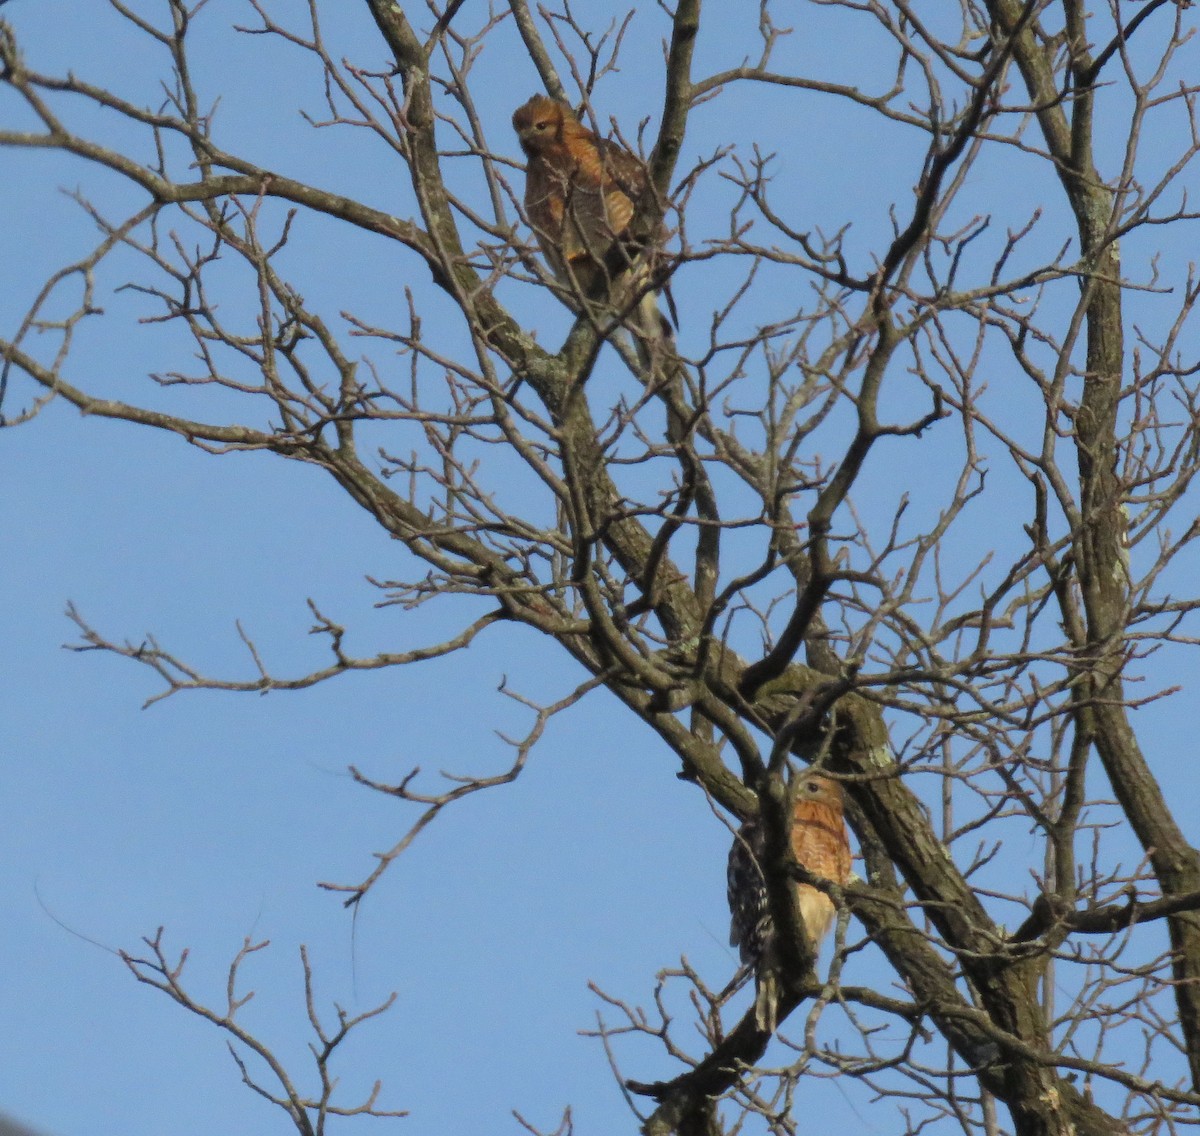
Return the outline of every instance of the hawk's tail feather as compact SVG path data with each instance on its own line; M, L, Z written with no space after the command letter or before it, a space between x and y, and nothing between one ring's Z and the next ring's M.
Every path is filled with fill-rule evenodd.
M759 1029L767 1033L774 1033L777 1023L779 992L776 976L770 968L760 967L755 976L755 1022Z
M663 348L673 347L675 338L674 329L669 319L659 306L655 292L647 292L641 298L630 320L631 328L640 363L645 367L653 369L656 363L656 356L660 355Z
M665 300L667 305L670 318L670 323L676 331L679 327L679 319L677 307L671 290L669 280L664 280L660 290L660 294ZM667 318L663 317L665 323Z

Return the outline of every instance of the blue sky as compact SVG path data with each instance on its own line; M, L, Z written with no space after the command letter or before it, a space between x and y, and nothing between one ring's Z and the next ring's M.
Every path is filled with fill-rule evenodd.
M495 733L522 734L531 714L498 691L501 682L538 701L562 697L580 677L568 660L526 631L496 628L451 660L339 680L303 693L254 697L192 692L140 710L159 689L149 672L111 657L62 650L78 636L63 612L68 600L114 640L147 635L212 673L252 675L234 623L240 621L279 674L300 674L325 662L305 600L350 628L352 650L406 649L443 638L461 609L375 610L378 594L364 579L403 573L402 551L318 471L259 456L208 457L172 438L118 423L90 421L57 404L30 425L0 433L0 596L0 863L0 901L8 915L0 943L0 1108L60 1136L92 1131L139 1136L288 1132L287 1119L243 1088L218 1032L134 981L115 954L163 925L169 950L190 949L187 975L197 995L221 1003L226 967L246 937L272 944L247 964L240 989L255 989L244 1024L302 1067L306 1040L299 946L307 943L316 965L319 1006L360 1012L397 991L394 1011L363 1028L338 1069L350 1097L380 1076L385 1106L412 1110L412 1119L376 1124L376 1130L459 1134L519 1131L510 1109L549 1130L569 1103L582 1133L633 1127L596 1041L579 1036L601 1008L587 982L641 1005L650 1002L654 972L685 957L716 985L734 973L723 887L728 834L699 793L680 784L665 746L599 693L553 722L520 780L449 809L393 868L353 920L317 881L357 882L413 820L404 807L352 784L347 764L387 782L420 764L432 788L438 771L487 774L506 767L512 751ZM317 78L300 56L264 39L217 34L231 22L251 22L247 5L213 0L198 51L203 90L220 93L224 145L406 216L413 208L394 162L327 130L316 145L294 108L319 110ZM0 326L6 335L47 273L87 249L93 227L57 188L82 184L115 213L137 205L137 195L58 156L0 150ZM887 231L887 200L903 201L919 171L906 131L883 134L870 148L844 145L860 120L852 114L824 130L829 103L811 99L806 154L779 158L780 184L805 187L804 209L832 231L871 178L883 187L855 218L863 248ZM38 70L67 69L152 102L160 64L103 6L15 0L3 10ZM83 330L81 386L183 406L204 404L196 392L147 392L146 373L180 363L155 329L131 335L137 302L114 289L125 263L100 281L112 317ZM295 266L309 297L385 320L398 311L398 284L428 290L421 266L365 240L323 257L298 252ZM495 136L516 157L506 117L537 85L531 66L499 48L479 65ZM622 73L604 80L602 106L632 132L659 94L651 37ZM741 91L696 118L688 160L710 151L748 106ZM826 1127L889 1132L855 1105L860 1088L819 1087ZM330 28L341 49L381 65L384 53L361 11ZM789 50L795 63L839 70L815 13ZM754 22L700 42L704 67L741 51ZM626 1074L648 1080L669 1070L646 1046L622 1050ZM1041 182L1004 187L1014 211L1037 199ZM78 122L120 140L113 116L81 114ZM684 313L706 308L682 280ZM1163 764L1169 782L1189 784L1182 770ZM1163 735L1179 727L1157 708ZM936 472L909 469L913 487Z

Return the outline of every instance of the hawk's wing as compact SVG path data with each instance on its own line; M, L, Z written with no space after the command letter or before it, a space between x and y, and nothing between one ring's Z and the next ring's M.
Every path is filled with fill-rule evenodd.
M739 947L739 955L743 964L756 965L771 931L771 921L768 908L765 884L758 859L761 849L761 837L757 824L747 823L740 828L731 846L727 866L727 897L731 915L730 944Z

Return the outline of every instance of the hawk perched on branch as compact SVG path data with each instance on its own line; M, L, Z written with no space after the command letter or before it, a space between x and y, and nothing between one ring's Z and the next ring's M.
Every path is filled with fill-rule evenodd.
M778 989L775 932L760 860L763 853L763 834L757 820L742 825L729 852L727 880L731 920L730 943L739 947L742 963L754 969L756 985L755 1018L760 1029L773 1033L777 1019ZM794 858L813 875L843 886L850 882L851 852L843 814L843 793L839 783L815 772L801 776L795 790L790 837ZM807 933L815 952L831 927L837 910L829 896L809 884L795 883L795 891Z
M524 205L543 254L556 279L571 292L591 300L613 299L618 282L628 288L629 320L645 362L654 344L671 337L671 328L648 285L647 249L638 247L631 230L649 186L646 167L633 153L585 128L568 105L537 94L514 112L513 125L528 161Z

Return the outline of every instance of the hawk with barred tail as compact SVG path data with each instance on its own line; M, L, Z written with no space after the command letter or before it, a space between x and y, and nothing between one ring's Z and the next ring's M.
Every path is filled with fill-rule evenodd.
M728 863L728 897L731 914L730 944L739 947L742 964L753 968L756 982L755 1015L758 1028L772 1033L777 1023L778 988L775 932L760 860L763 854L763 834L757 820L743 823L731 847ZM839 783L819 773L803 774L796 784L790 835L792 851L798 863L815 876L843 886L850 882L851 852L843 814L843 793ZM795 883L795 891L807 933L815 951L830 930L837 911L829 896L809 884Z
M537 94L514 112L513 125L528 160L524 201L526 213L546 261L559 283L573 293L592 300L610 298L618 282L631 286L631 300L646 283L647 266L645 252L631 239L638 206L650 186L644 164L633 153L587 129L566 104ZM646 289L628 318L644 363L652 354L653 345L671 337L671 326L660 311L653 291Z

